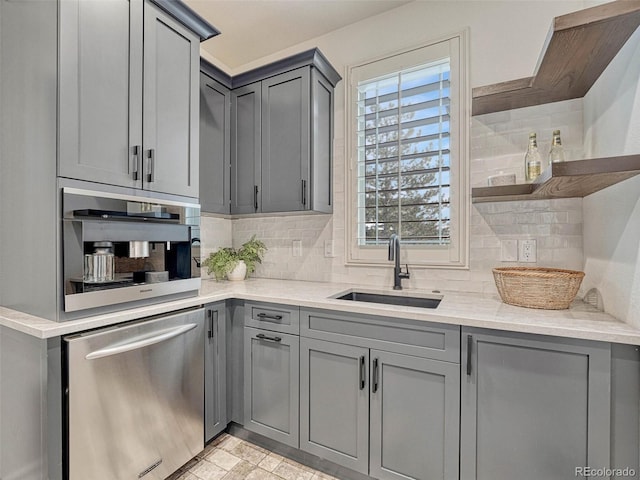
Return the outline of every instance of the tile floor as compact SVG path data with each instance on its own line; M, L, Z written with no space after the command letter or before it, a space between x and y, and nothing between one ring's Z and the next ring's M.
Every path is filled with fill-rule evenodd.
M211 443L194 459L169 478L169 480L311 480L337 480L336 478L310 468L276 454L258 446L225 433L224 433Z

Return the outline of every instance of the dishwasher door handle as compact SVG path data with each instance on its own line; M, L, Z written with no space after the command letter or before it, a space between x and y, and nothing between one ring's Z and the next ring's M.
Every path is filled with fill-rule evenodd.
M85 360L91 360L106 357L138 349L165 341L183 334L197 327L196 323L186 324L161 330L150 335L149 334L138 337L129 342L122 344L120 343L94 351L86 355Z

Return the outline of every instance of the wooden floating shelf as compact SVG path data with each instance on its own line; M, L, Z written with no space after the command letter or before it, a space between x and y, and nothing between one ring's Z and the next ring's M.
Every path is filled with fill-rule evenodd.
M640 155L623 156L555 163L542 172L536 181L530 184L521 184L487 187L472 188L472 203L479 203L562 198L583 197L634 176L640 174Z
M474 88L472 92L472 115L479 115L583 97L640 24L640 0L619 0L613 2L582 10L555 18L546 41L534 75L526 78Z

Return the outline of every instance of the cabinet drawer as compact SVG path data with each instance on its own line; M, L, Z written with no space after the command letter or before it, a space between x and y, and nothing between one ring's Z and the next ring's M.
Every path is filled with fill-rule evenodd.
M264 303L250 302L245 302L245 326L259 328L279 332L299 335L299 307L290 305Z
M441 324L422 321L388 317L336 312L302 308L300 314L300 334L306 337L374 348L386 351L457 363L460 363L460 326Z

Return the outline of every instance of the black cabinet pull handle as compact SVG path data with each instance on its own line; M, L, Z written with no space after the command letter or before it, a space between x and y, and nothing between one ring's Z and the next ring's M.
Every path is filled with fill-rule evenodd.
M301 183L302 183L302 205L305 206L306 206L306 180L303 179Z
M467 335L467 353L466 372L467 376L470 376L472 371L472 353L473 339L472 335Z
M219 326L219 312L218 310L214 310L213 324L212 335L212 339L215 335L219 340L218 332ZM221 341L216 341L215 346L216 354L219 354L220 345Z
M273 337L267 336L263 334L259 334L255 336L257 337L256 338L263 340L266 340L276 342L281 342L281 337Z
M264 313L260 313L256 315L261 319L267 319L274 320L278 321L283 319L284 318L280 315L271 315Z
M365 387L365 356L361 356L360 359L359 381L360 385L360 390L363 390Z
M213 324L213 312L212 310L208 310L207 313L209 321L208 338L210 339L214 337Z
M149 149L148 152L148 157L149 161L148 164L149 170L147 176L147 182L149 183L153 183L154 181L154 173L155 175L154 168L155 153L154 149Z
M372 393L376 393L378 389L379 373L379 360L377 357L373 362L373 376L372 389Z
M254 208L257 213L258 210L258 187L256 184L254 187Z
M133 146L133 162L132 177L135 181L139 180L139 171L140 153L141 147L140 145L137 145Z

